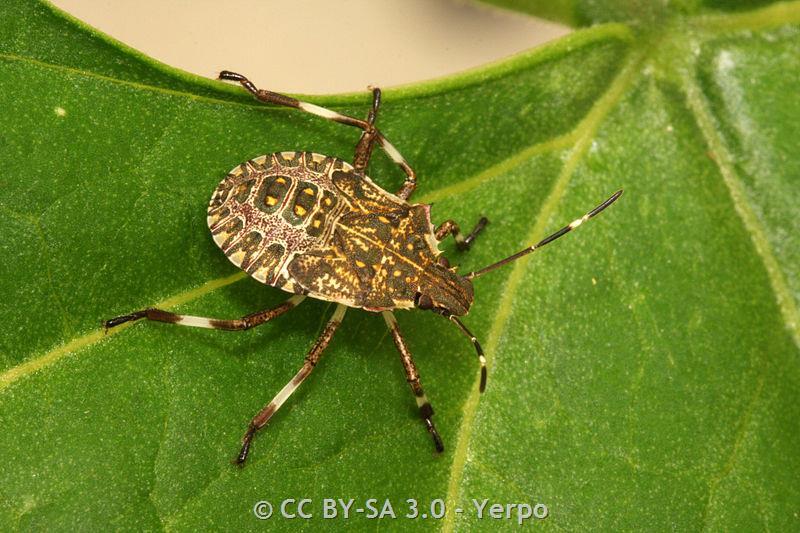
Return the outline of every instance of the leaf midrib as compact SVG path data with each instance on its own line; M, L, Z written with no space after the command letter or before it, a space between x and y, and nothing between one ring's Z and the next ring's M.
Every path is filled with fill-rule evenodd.
M631 54L607 90L568 137L576 139L574 146L551 190L536 218L536 223L525 241L532 242L544 236L545 228L556 211L576 167L590 146L600 124L622 96L637 72L637 68L645 56L643 52ZM455 512L468 449L480 397L476 379L470 395L464 405L464 412L454 455L454 460L448 485L446 500L447 513L443 522L443 530L447 532L454 530ZM494 363L494 356L500 339L510 318L517 287L526 273L529 264L530 256L516 261L506 281L494 320L491 325L486 346L487 365L490 373Z
M731 156L720 137L716 133L707 103L687 73L689 69L684 69L684 75L681 79L681 88L690 104L690 110L709 147L717 155L714 159L720 174L731 195L735 208L754 244L754 248L767 274L785 325L790 331L796 346L800 347L800 315L765 233L745 195L741 183L731 165ZM572 174L602 120L619 100L637 72L637 68L647 56L644 52L632 56L604 95L575 129L561 138L578 140L537 218L537 222L527 240L533 242L543 235L543 226L555 211ZM684 21L688 26L693 23L707 35L747 29L763 29L800 21L800 1L775 5L745 13L723 16L697 16ZM442 523L442 531L452 532L455 527L457 501L480 395L476 379L471 393L464 405L464 413L457 441L446 500L447 513ZM518 283L524 276L529 261L527 257L518 261L506 282L498 312L490 330L486 346L487 366L492 370L495 351L509 319ZM750 412L761 396L759 386L741 420L732 449L721 471L709 480L709 495L704 513L704 522L707 526L708 510L712 502L715 485L732 470L741 442L748 430ZM596 112L596 121L589 120Z
M691 67L681 69L680 85L690 109L709 150L713 155L712 159L728 191L735 211L751 240L754 249L764 268L784 325L791 337L795 347L800 351L800 312L767 236L765 227L759 220L747 196L744 185L733 164L733 156L715 126L715 120L710 110L711 106L701 89L688 73L695 70L693 59L690 55ZM703 531L709 530L710 513L720 484L733 470L745 439L750 430L752 414L762 397L767 361L760 361L756 388L739 418L730 451L719 470L711 473L708 482L708 493L702 513ZM800 11L793 11L790 17L784 8L775 11L785 17L779 21L772 19L776 24L788 24L787 18L800 22ZM765 27L764 17L754 17L761 27ZM800 8L800 2L792 2L791 7ZM732 27L721 21L720 26L725 29ZM736 30L743 29L739 24L737 20Z
M431 204L434 200L456 193L463 194L502 175L505 170L534 155L564 148L574 141L574 131L569 134L529 146L516 154L484 170L453 185L444 186L420 196L415 203ZM0 393L7 387L19 379L51 365L64 357L98 342L111 335L116 335L128 328L133 323L126 323L106 332L102 329L94 330L65 342L38 356L34 356L23 362L0 373ZM235 274L211 280L198 287L183 291L156 302L148 307L169 308L186 303L221 288L246 278L246 274L241 271ZM29 217L29 215L16 214L20 217Z

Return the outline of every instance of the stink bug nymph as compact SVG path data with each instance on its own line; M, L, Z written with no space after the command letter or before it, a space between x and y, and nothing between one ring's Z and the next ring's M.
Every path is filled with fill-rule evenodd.
M467 314L473 302L472 280L538 249L571 231L609 206L622 194L621 189L589 212L534 245L497 262L461 276L440 253L438 243L452 234L459 250L467 250L488 221L482 217L466 237L452 219L436 227L431 224L429 205L408 203L417 185L416 173L398 151L375 126L381 98L380 89L372 89L373 103L366 120L350 117L322 107L255 87L245 76L224 70L218 78L239 83L262 102L290 107L362 130L351 165L339 158L309 152L289 151L260 156L245 162L233 169L214 190L206 216L214 241L232 262L261 283L288 291L293 296L279 306L231 320L182 315L152 308L105 320L106 329L134 320L145 319L188 326L228 330L244 330L258 326L291 310L308 296L336 303L336 309L295 376L251 421L243 437L241 450L234 462L240 465L247 459L252 439L311 372L339 326L348 306L382 314L392 335L422 419L438 453L445 448L433 421L433 410L423 390L417 368L393 314L393 310L417 308L432 311L452 321L472 343L480 361L480 392L487 386L485 358L479 342L458 318ZM377 143L407 176L400 190L393 195L375 184L366 173L372 150Z

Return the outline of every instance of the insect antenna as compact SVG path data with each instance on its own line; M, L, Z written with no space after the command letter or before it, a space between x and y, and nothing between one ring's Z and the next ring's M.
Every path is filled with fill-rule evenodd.
M471 279L481 276L506 264L514 261L537 250L547 244L555 240L579 226L584 222L598 214L613 203L623 192L623 190L619 190L602 203L584 215L533 245L502 260L473 272L466 274L464 278ZM462 324L461 328L464 329Z
M481 376L480 380L479 390L482 394L485 390L487 381L487 372L486 359L482 348L477 339L454 314L444 314L448 319L457 325L460 330L468 337L469 337L475 348L479 359Z

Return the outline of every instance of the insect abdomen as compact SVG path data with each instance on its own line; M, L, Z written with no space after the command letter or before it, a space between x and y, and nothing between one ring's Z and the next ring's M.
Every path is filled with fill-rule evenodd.
M334 222L346 207L337 194L329 176L333 171L353 168L343 161L322 155L305 152L282 152L255 158L234 168L215 190L208 208L208 224L214 240L230 260L260 282L294 292L300 290L287 275L286 266L295 255L320 247L329 239Z

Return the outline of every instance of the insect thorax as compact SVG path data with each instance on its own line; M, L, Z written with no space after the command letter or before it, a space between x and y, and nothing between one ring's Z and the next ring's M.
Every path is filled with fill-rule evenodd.
M214 191L208 210L208 223L214 239L230 260L258 281L296 293L305 293L317 298L372 310L413 307L415 294L422 288L438 284L441 276L449 286L454 275L435 263L439 253L427 205L412 205L378 187L368 177L356 174L351 165L339 159L307 152L282 152L259 157L241 164L232 170Z

